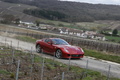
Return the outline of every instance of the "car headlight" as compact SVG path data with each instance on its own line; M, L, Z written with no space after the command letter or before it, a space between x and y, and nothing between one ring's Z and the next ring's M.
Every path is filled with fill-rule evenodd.
M81 50L84 54L84 51L81 47Z
M64 51L69 52L68 50L64 48Z

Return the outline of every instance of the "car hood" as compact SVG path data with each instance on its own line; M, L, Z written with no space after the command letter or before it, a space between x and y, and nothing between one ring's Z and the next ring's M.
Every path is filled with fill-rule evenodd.
M82 53L81 48L80 50L77 46L67 45L57 45L55 46L61 49L66 50L70 52L72 54Z

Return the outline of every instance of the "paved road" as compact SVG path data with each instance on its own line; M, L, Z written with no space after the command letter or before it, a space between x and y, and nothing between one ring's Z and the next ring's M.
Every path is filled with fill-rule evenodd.
M115 63L107 61L101 60L97 60L93 58L89 57L86 57L86 55L83 59L79 60L78 59L76 60L71 60L71 65L74 65L79 66L83 68L86 68L87 60L88 62L88 69L89 69L93 70L98 71L106 75L107 75L109 69L109 65L111 65L110 72L110 76L120 78L120 64ZM12 38L0 36L0 42L3 43L11 45L14 47L18 47L24 50L26 50L30 51L31 50L31 46L32 47L35 54L37 54L35 51L35 46L34 48L35 44L30 43L17 40ZM56 58L54 59L60 62L62 62L68 64L69 62L69 60L63 59L56 59ZM48 55L44 54L38 54L44 57L53 59L53 56Z

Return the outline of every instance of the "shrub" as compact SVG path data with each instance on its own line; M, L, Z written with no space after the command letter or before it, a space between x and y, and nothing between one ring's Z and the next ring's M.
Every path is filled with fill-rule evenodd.
M10 76L10 78L14 78L15 77L14 73L11 73Z

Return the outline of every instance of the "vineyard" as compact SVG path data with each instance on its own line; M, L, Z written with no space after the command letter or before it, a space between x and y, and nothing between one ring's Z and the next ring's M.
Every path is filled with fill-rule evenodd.
M48 59L45 59L36 55L32 54L32 52L31 51L27 53L17 50L13 49L15 48L10 48L2 46L0 46L0 70L1 68L0 73L0 80L19 80L17 79L22 80L60 80L63 78L62 76L64 71L65 73L65 75L63 76L68 80L74 80L72 79L76 80L83 76L81 73L81 75L72 70L72 67L70 71L68 71L67 65L60 63L54 61L54 62ZM83 71L81 70L80 70L81 72Z
M38 54L34 54L34 51L33 53L32 49L29 51L20 51L20 49L18 47L16 48L6 44L0 43L0 80L109 80L107 79L114 80L120 80L118 79L106 77L102 74L98 72L90 70L88 70L88 64L86 64L86 68L84 69L83 69L79 67L70 65L71 64L67 65L56 61L55 60L54 56L53 59L49 59L45 58ZM70 62L69 60L67 61Z
M6 39L2 42L6 42L3 44L4 43L0 43L0 80L110 80L118 80L120 79L111 78L109 77L113 75L114 74L110 72L111 67L108 67L109 70L106 70L104 74L108 76L106 77L101 73L94 71L88 69L88 62L85 63L86 65L85 69L81 68L77 66L72 66L69 59L67 61L67 65L56 61L54 56L53 59L49 59L44 57L40 54L36 54L32 49L31 47L31 50L24 51L23 49L19 48L19 44L16 44L16 47L13 47L12 42L13 41L9 41L10 43L10 45L7 44L8 41ZM38 39L39 38L52 37L56 37L55 35L41 34L37 33L25 32L20 31L20 29L17 33L17 30L9 29L9 31L7 30L1 30L1 32L6 33L8 34L5 36L12 34L25 35L33 37ZM71 39L68 37L61 36L62 39L64 37L65 40L73 42L74 41L73 38ZM79 44L75 43L73 44L77 45ZM4 35L3 33L2 35Z

